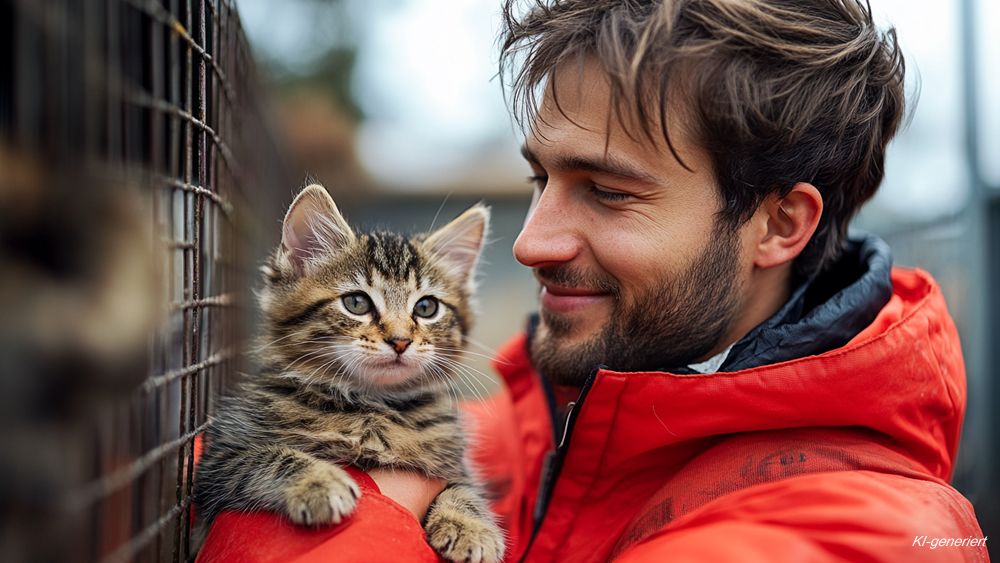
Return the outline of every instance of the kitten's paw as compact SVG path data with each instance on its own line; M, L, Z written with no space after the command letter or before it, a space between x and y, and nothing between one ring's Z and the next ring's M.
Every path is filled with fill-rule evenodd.
M306 525L319 525L331 523L338 524L354 510L361 492L354 480L342 469L326 462L317 462L298 476L285 492L285 502L288 515L295 524Z
M428 542L443 558L454 563L498 563L502 559L505 547L503 533L499 527L492 522L464 513L451 510L433 512L428 516L426 528Z

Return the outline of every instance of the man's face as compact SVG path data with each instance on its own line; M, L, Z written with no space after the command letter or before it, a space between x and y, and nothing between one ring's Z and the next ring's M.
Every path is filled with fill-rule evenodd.
M671 367L705 359L714 354L744 304L744 282L751 266L743 254L740 231L718 226L716 214L722 207L708 154L690 144L676 117L669 125L674 148L693 172L680 165L661 138L656 143L636 133L631 139L613 114L609 119L609 87L602 70L589 63L580 78L576 72L562 72L553 86L564 114L552 102L551 89L545 96L535 123L535 134L526 138L525 153L537 178L531 211L513 249L517 261L532 268L541 285L541 321L531 345L533 358L539 370L556 383L578 386L599 363L619 371L637 371Z

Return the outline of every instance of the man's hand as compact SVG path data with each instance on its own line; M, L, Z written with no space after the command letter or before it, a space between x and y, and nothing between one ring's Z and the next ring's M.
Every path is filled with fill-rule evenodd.
M367 474L375 481L383 495L393 500L414 514L418 521L422 521L432 501L446 487L446 481L441 479L429 479L422 473L401 470L387 469L372 469Z

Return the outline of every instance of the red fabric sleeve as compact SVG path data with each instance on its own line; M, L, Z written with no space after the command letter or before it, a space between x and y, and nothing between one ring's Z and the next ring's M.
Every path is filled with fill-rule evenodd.
M670 524L659 533L624 552L614 563L642 563L661 560L682 563L732 562L771 563L794 562L989 562L986 546L932 546L933 539L983 539L971 505L955 490L942 483L860 471L800 476L744 490L720 498Z
M242 513L227 511L217 517L198 555L197 563L302 563L315 561L360 562L438 563L442 561L427 543L424 530L410 512L381 493L377 485L365 472L346 467L363 491L355 512L342 524L315 528L295 525L284 516L269 512ZM484 400L462 404L462 408L471 438L470 455L476 459L477 472L490 490L491 504L504 528L519 525L521 513L525 510L520 501L525 487L518 446L510 395L504 387ZM202 446L200 436L195 445L197 458ZM516 534L507 542L510 550Z
M366 474L353 468L345 468L355 479L362 490L362 495L353 514L344 523L316 528L295 525L283 515L267 512L242 513L229 511L221 513L214 522L197 558L197 563L298 563L335 561L346 563L437 563L441 560L426 542L424 530L409 511L381 494L375 482Z

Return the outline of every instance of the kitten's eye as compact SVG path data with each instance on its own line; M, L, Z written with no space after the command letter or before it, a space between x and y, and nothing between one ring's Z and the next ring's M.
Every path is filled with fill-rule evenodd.
M373 307L369 298L363 294L350 294L342 298L342 301L349 312L358 315L364 315L370 313Z
M434 316L438 309L438 300L433 297L424 297L417 302L414 308L414 314L420 317L426 318L430 318Z

